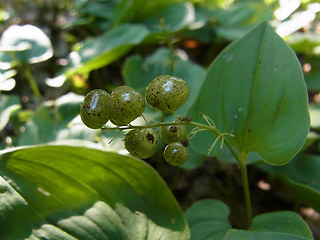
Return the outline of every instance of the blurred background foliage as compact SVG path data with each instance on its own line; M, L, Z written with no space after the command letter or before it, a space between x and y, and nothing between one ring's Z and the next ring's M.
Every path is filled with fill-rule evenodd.
M208 67L218 54L229 44L263 21L269 21L276 31L296 52L304 72L310 98L311 130L302 153L291 163L280 170L260 164L252 165L250 169L253 188L255 212L293 208L300 211L307 220L315 233L319 235L319 221L320 201L313 201L320 198L319 160L320 108L320 2L308 0L161 0L27 0L3 0L0 5L0 149L25 145L40 144L59 141L79 145L92 144L96 147L127 154L120 137L113 139L113 133L85 128L79 117L79 107L85 94L96 87L110 91L117 86L127 84L143 92L147 84L157 75L170 73L170 66L174 63L173 74L185 79L191 87L190 100L179 110L178 115L184 116L191 104L197 96ZM235 166L227 163L235 161L225 149L214 158L209 158L198 153L194 149L190 149L190 158L182 170L176 171L161 161L161 154L157 154L149 161L168 182L184 210L197 199L208 197L226 200L234 211L234 220L245 211L236 201L241 193L240 176L236 174ZM171 117L148 108L145 113L147 118L171 119ZM307 161L309 165L304 165L304 175L295 170L301 167L301 161ZM308 180L310 171L318 179L316 183ZM249 163L260 163L256 156L250 156ZM270 197L270 186L276 187ZM135 123L144 123L139 118ZM313 194L312 201L307 197Z

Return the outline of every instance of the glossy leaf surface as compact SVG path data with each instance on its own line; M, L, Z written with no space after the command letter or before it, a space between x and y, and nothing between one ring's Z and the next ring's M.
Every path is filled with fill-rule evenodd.
M0 95L0 132L5 127L10 119L10 116L16 111L21 108L20 101L19 97L15 95L2 95L4 94Z
M83 100L83 96L78 95L70 93L59 98L54 101L49 101L40 106L30 120L25 124L24 129L19 138L18 143L20 146L25 145L33 145L37 144L46 143L59 139L74 138L82 139L80 131L77 133L73 130L80 126L72 126L70 123L75 117L79 115L80 109L80 104ZM84 123L81 123L80 127L84 127Z
M3 63L10 63L3 69L8 69L13 61L18 61L21 63L36 63L44 61L52 57L53 53L53 49L50 40L42 30L35 26L27 24L22 26L17 25L13 25L4 31L1 37L0 44L1 48L6 51L0 53L0 69ZM13 59L9 53L10 52L14 52L15 58Z
M140 43L150 32L142 25L136 24L124 24L114 28L102 35L88 40L84 43L82 48L79 49L79 51L71 52L68 59L69 63L65 68L66 73L67 77L76 72L84 74L89 72L92 70L105 66L115 60L122 56L130 50L132 46Z
M268 240L272 239L277 240L312 240L313 238L312 233L307 225L299 215L294 212L285 211L281 212L268 213L259 215L253 219L252 225L249 229L249 231L238 230L234 229L228 231L224 239L225 240L246 240L251 239Z
M189 208L185 214L185 216L189 224L191 233L191 240L208 240L206 239L222 240L224 236L228 229L231 229L231 225L228 221L228 216L230 211L228 207L223 203L219 201L215 200L204 200L197 202Z
M285 211L262 214L257 216L253 219L252 224L247 231L242 230L232 229L228 220L229 210L228 206L221 202L216 200L201 200L193 205L186 211L185 216L190 227L191 235L191 240L252 240L260 239L267 240L273 239L282 240L313 240L312 233L308 226L304 221L297 213L289 211Z
M72 240L81 239L85 240L92 239L134 240L151 239L176 240L189 239L189 231L181 211L176 201L165 184L156 172L148 165L140 160L108 152L78 147L56 146L41 146L28 148L16 149L0 153L0 238L4 240L25 239L63 239Z
M248 154L255 151L267 162L271 164L284 164L291 160L301 148L308 132L310 124L307 92L300 65L294 53L289 47L273 30L268 23L262 23L239 40L234 42L223 51L211 65L196 101L190 110L188 115L197 121L204 121L198 116L200 112L213 119L219 131L233 134L235 138L227 137L230 145L237 154ZM194 138L194 145L203 152L206 153L215 138L210 132Z
M320 157L316 155L308 154L302 154L294 158L289 164L280 167L263 165L261 168L269 173L277 175L291 191L297 198L303 201L316 210L320 212Z

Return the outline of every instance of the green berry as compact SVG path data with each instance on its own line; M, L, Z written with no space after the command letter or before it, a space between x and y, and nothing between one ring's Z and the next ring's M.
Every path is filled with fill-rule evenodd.
M186 139L187 135L187 129L185 125L172 125L168 126L162 126L160 132L161 139L162 139L164 143L169 144L174 142L178 142L182 140Z
M151 128L146 128L148 129L135 129L131 130L125 135L124 142L125 147L129 153L133 156L143 159L150 158L155 152L157 148L158 136L155 131Z
M100 89L95 89L97 90L93 90L86 95L80 109L80 115L83 122L87 127L94 129L98 129L103 127L110 118L110 113L111 97L109 93L105 91Z
M189 96L189 89L188 85L185 81L178 77L167 75L160 75L154 79L150 82L146 89L146 100L149 105L153 108L165 112L173 112L179 109L187 100Z
M112 99L111 114L111 122L119 126L127 125L138 117L141 116L144 111L146 103L144 98L141 93L132 88L128 86L120 86L112 91L111 95Z
M180 166L185 163L188 160L189 154L188 150L182 143L178 142L174 142L176 143L172 143L166 146L164 150L164 157L165 159L170 165L175 166Z

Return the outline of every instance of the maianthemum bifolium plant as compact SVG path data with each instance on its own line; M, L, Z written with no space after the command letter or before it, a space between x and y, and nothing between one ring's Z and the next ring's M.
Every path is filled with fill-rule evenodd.
M0 239L6 240L35 239L62 239L71 240L80 239L145 240L203 240L207 239L226 240L245 240L249 239L266 240L304 240L313 239L310 229L300 216L292 211L280 211L253 216L247 170L248 159L272 165L285 165L301 150L310 126L307 92L300 65L294 52L273 30L269 24L264 22L224 49L210 66L198 92L177 74L164 73L149 82L145 88L145 96L130 86L124 86L115 89L111 94L99 88L87 94L80 108L80 115L84 124L90 128L116 132L115 137L124 132L124 145L132 157L87 147L45 144L38 146L15 148L2 151L0 157ZM179 167L191 158L190 149L204 155L214 156L225 150L231 154L238 165L241 173L247 218L247 229L233 229L228 219L230 209L224 202L211 199L198 201L183 213L168 187L153 168L142 159L148 159L156 152L160 137L166 145L163 158L171 165ZM174 121L147 121L143 114L147 103L152 108L175 117ZM145 124L134 126L131 122L139 117L144 118ZM108 120L116 127L106 127ZM178 114L184 108L183 115ZM185 105L190 100L190 107Z
M121 124L113 128L101 128L105 130L129 131L124 137L125 146L130 154L143 159L151 157L155 153L159 130L163 142L167 144L164 150L164 158L171 166L180 166L186 162L189 156L187 147L189 142L199 134L197 143L207 147L206 151L209 156L211 152L222 149L224 142L238 162L242 177L247 214L248 226L252 226L251 198L249 189L246 163L249 153L254 152L260 154L260 158L270 164L285 164L298 152L303 143L309 127L309 118L306 91L299 64L293 52L270 28L268 24L262 24L245 37L228 47L211 66L199 97L188 112L199 121L194 121L188 116L179 116L175 113L187 100L189 96L189 88L187 83L179 77L168 75L161 75L153 79L146 88L145 95L146 101L151 108L167 113L174 113L176 120L169 122L156 122L148 123L146 119L142 114L143 110L131 114L131 107L118 109L126 115L128 111L132 121L141 115L147 124L140 126L132 126L129 121L125 127ZM141 102L128 97L124 100L129 106L134 105L141 106ZM251 37L258 35L260 31L265 31L263 35L254 37L260 38L260 42L256 39L252 41ZM112 109L109 101L105 101L104 109ZM186 128L187 124L193 126L188 135ZM249 235L242 238L239 234L239 239L248 239ZM121 93L127 96L131 90ZM280 239L292 239L282 235ZM274 56L277 48L279 58ZM257 49L248 53L246 49ZM263 239L263 235L257 235L256 237ZM92 97L90 92L85 99ZM269 236L277 237L276 233ZM97 121L94 116L91 121ZM193 240L199 237L193 235ZM280 60L280 56L287 57ZM238 239L231 237L225 239ZM245 58L246 62L240 62ZM204 131L208 133L201 135ZM199 111L195 115L194 111ZM192 146L197 149L197 145ZM195 230L196 234L201 234Z

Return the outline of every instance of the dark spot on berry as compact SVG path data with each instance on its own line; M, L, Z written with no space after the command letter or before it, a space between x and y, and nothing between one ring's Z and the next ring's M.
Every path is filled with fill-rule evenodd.
M177 132L178 128L175 126L171 126L169 129L170 132Z
M154 138L153 134L148 133L147 135L147 139L151 141L152 141L152 144L154 142Z

